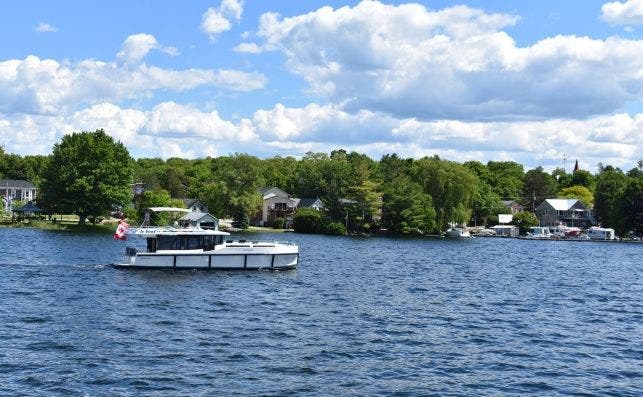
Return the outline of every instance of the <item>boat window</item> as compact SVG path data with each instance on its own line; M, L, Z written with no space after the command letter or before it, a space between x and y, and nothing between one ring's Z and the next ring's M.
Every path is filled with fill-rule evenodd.
M147 252L155 252L156 250L156 239L154 238L147 238Z
M196 249L203 248L203 241L202 236L187 236L186 239L187 244L185 244L185 249Z
M159 235L157 238L157 250L174 250L181 249L180 239L175 236L169 236Z

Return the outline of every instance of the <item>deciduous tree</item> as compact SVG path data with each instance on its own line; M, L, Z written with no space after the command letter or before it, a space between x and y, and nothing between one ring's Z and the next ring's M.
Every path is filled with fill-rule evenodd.
M44 172L44 179L42 189L42 204L51 211L78 214L80 224L84 224L87 217L104 215L111 210L113 205L123 205L130 201L133 166L133 161L124 145L115 141L101 129L93 132L82 132L65 135L60 143L54 145L52 157Z

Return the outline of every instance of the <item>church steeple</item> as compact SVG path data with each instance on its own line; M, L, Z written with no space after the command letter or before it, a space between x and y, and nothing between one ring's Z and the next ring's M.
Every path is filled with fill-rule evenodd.
M575 173L576 172L580 170L577 158L576 160L573 172Z

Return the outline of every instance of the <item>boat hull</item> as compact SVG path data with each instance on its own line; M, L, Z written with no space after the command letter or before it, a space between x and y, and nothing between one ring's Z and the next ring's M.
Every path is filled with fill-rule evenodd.
M138 253L129 257L129 261L121 264L114 264L115 267L122 268L151 269L184 269L241 270L282 270L295 268L298 264L299 255L297 246L275 246L266 248L256 247L252 248L234 247L208 251L167 251L151 253Z

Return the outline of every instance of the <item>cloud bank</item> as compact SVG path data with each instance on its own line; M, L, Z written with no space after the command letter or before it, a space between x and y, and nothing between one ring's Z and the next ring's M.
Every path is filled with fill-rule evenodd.
M396 152L402 156L415 157L438 155L458 161L494 159L518 161L530 167L542 165L552 168L562 165L562 157L578 157L585 168L594 167L599 161L623 167L632 167L643 149L643 113L632 116L625 114L593 117L583 120L564 119L512 122L470 122L453 120L421 121L414 118L398 119L383 113L364 111L351 113L332 105L310 104L301 108L289 108L279 103L272 108L257 110L251 117L233 121L224 119L215 111L202 111L192 106L163 102L146 111L103 103L63 116L23 115L11 118L0 117L0 128L12 137L12 148L49 153L52 143L68 132L104 128L115 138L121 141L137 156L144 152L146 157L199 157L225 155L236 152L247 152L261 156L284 155L300 156L309 151L328 152L335 148L359 151L377 159L384 154Z
M85 106L106 101L119 102L128 99L148 97L158 90L166 90L182 92L205 86L226 90L242 92L261 89L267 84L267 79L263 74L255 72L251 73L228 69L211 70L207 69L193 69L175 70L149 66L142 62L145 56L154 49L173 55L178 51L174 48L161 46L151 34L137 34L127 37L117 55L119 62L107 62L89 59L74 63L66 61L62 62L50 59L41 59L36 56L28 56L23 59L15 59L0 62L0 113L26 113L52 115L68 112Z
M255 33L258 43L241 42L233 51L257 56L258 62L281 55L286 78L301 79L306 90L294 106L263 73L226 69L171 69L146 64L145 59L155 51L179 57L179 49L159 43L153 35L141 33L126 37L113 61L87 59L76 62L30 57L0 61L0 142L11 153L48 153L64 133L101 128L125 144L135 157L193 158L243 152L261 156L287 155L302 156L308 151L328 152L337 148L359 151L376 159L393 151L404 157L440 156L457 161L514 160L531 167L542 165L550 169L562 165L563 157L579 159L583 168L590 168L601 162L630 169L643 154L643 114L626 114L624 104L642 105L643 92L643 41L613 37L602 39L559 35L521 47L505 30L521 22L518 15L491 13L461 5L434 11L420 4L389 5L371 1L337 9L323 7L307 14L285 17L270 12L261 16ZM204 13L201 29L214 39L242 17L243 2L225 1ZM257 89L274 96L274 101L228 117L212 102L217 99L252 105ZM617 3L621 6L636 4L615 2L604 5L603 15L635 15L628 11L604 11Z
M628 0L624 2L617 1L606 3L601 7L602 13L602 19L607 22L614 25L638 25L643 24L643 0Z
M464 6L453 7L438 11L432 11L419 4L388 5L375 1L365 1L354 7L344 7L334 10L328 6L304 15L283 18L271 12L261 16L258 34L266 41L266 46L283 53L286 58L286 69L306 80L311 91L353 110L368 109L386 112L397 117L416 117L421 119L488 120L515 120L569 117L581 118L613 111L643 95L643 41L614 38L603 40L572 36L558 36L542 40L528 47L519 47L509 35L501 30L518 22L517 15L491 14Z

